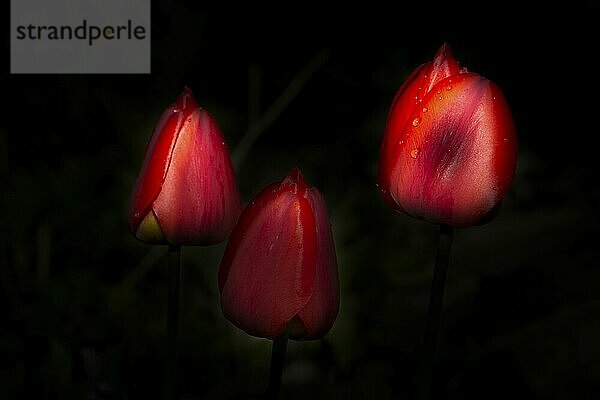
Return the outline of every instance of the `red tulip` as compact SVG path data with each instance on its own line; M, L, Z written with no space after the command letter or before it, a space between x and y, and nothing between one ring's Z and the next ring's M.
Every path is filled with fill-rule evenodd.
M511 112L501 91L494 83L461 67L453 57L446 43L438 51L433 61L420 65L408 78L399 89L389 112L381 153L378 175L378 184L383 197L395 210L435 223L449 225L453 227L465 227L481 223L491 218L498 209L512 182L516 166L516 134Z
M218 125L208 112L198 106L190 90L186 87L182 94L163 114L154 131L146 149L144 161L133 192L130 221L130 230L139 240L155 243L167 243L175 245L212 244L225 240L239 217L242 206L228 150Z
M257 195L243 212L229 239L220 267L219 282L222 309L225 315L231 322L251 335L273 339L288 329L291 339L314 339L325 335L333 325L339 306L339 293L336 257L330 224L324 200L316 188L310 187L296 167L280 182L269 185Z

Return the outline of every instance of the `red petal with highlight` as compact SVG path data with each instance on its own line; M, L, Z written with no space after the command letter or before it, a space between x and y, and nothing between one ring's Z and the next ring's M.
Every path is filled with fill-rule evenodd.
M162 188L153 205L153 209L169 242L173 244L213 244L225 240L233 228L241 211L241 201L238 194L236 181L227 148L219 128L214 120L205 110L197 108L184 123L175 146L170 166L163 183Z
M394 149L401 144L401 135L414 109L422 98L419 96L424 92L423 88L427 85L429 73L431 68L431 63L426 63L418 67L403 84L398 91L392 104L392 109L397 111L389 114L386 125L386 130L380 152L380 157L378 175L377 181L382 195L389 205L398 210L401 211L400 205L393 201L389 193L389 175L388 171L392 168L395 162L393 155Z
M162 115L151 136L144 153L144 161L136 182L133 193L131 207L130 230L134 236L141 221L149 212L153 203L160 191L171 161L171 155L179 133L186 119L197 106L190 90L186 87L183 92L178 98Z
M337 261L332 233L328 215L323 197L315 188L308 190L308 197L316 224L317 257L315 286L312 296L306 306L297 314L305 329L305 335L302 339L314 339L324 336L331 328L336 318L339 307L339 287Z

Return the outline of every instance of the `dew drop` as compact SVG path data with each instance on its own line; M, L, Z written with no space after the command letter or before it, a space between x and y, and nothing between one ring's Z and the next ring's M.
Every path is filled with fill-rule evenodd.
M508 142L508 138L504 138L503 140L504 142Z
M442 100L443 97L440 95L438 99L441 100Z
M403 140L400 140L399 144L401 145L405 142Z
M223 140L221 143L222 146L225 146L225 142Z
M416 117L418 118L416 118L412 121L412 125L415 127L417 127L418 126L420 122L420 118Z
M449 84L446 88L446 90L450 91L452 88L451 84L450 86Z
M436 94L437 92L437 94L441 94L441 90L437 90Z
M422 110L423 113L425 113L429 110L428 109L427 107L423 107Z
M410 153L411 158L416 159L418 155L419 151L418 149L413 149Z
M140 218L141 214L139 211L136 211L134 214L134 217L137 218L135 219Z

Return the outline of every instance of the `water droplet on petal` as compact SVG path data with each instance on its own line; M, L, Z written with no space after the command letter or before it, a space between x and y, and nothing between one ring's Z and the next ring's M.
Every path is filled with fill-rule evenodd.
M418 155L419 151L418 149L414 149L410 152L410 156L414 159L416 159Z
M416 117L418 118L416 118L412 121L412 125L415 127L417 127L418 126L420 122L420 118Z
M503 140L504 142L508 142L508 138L504 138Z
M440 95L438 99L438 100L442 100L443 97Z
M451 84L450 86L449 84L446 89L446 90L450 91L452 88Z
M423 113L425 113L429 110L428 109L427 107L423 107L422 110Z
M134 218L140 218L141 214L139 211L136 211L134 214Z

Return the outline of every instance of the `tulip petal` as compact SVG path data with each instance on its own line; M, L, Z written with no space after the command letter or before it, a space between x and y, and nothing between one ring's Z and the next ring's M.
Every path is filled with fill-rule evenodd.
M444 43L438 50L434 58L428 80L428 84L426 87L425 93L429 93L435 85L442 80L451 76L459 74L461 71L458 63L453 56L447 43Z
M415 110L411 116L412 122L403 133L404 145L396 148L393 158L397 162L391 173L390 190L394 198L408 214L434 222L448 224L458 228L475 224L501 200L508 188L512 174L498 173L497 163L515 163L516 155L504 156L514 151L514 143L507 142L514 140L514 126L502 95L495 85L476 74L464 73L440 80L423 99L423 108ZM503 155L504 161L498 161L498 155Z
M463 72L454 58L448 45L444 43L438 50L432 62L425 63L415 69L399 89L392 104L386 125L386 129L382 146L378 171L378 182L380 190L385 200L397 211L403 211L402 206L393 200L388 190L390 183L390 172L396 161L394 157L396 150L404 144L404 133L413 120L412 116L415 111L425 108L423 102L425 97L440 80Z
M407 79L399 89L393 101L391 109L396 111L389 114L386 124L386 129L380 152L380 158L377 181L381 192L385 200L393 207L401 212L401 207L390 196L388 189L390 184L389 179L389 173L395 162L393 157L394 151L401 144L402 136L405 127L408 123L413 111L418 104L428 80L428 75L431 68L431 63L425 63L418 67Z
M162 115L152 134L151 138L147 144L144 154L144 161L133 191L131 208L130 229L133 234L137 233L139 225L151 210L152 204L160 192L171 161L171 156L181 128L187 118L197 105L189 89L185 88L183 92L176 101Z
M280 183L276 182L265 187L246 207L240 216L228 239L226 248L219 268L218 279L219 290L222 292L230 270L236 251L240 246L241 241L246 237L246 230L253 222L262 209L266 207L273 197L273 195L279 193Z
M229 240L221 266L219 277L219 285L221 289L221 304L224 315L237 326L252 335L273 339L283 332L286 326L307 303L313 294L315 286L316 243L315 224L309 201L302 195L283 185L272 185L264 189L258 197L244 211Z
M227 148L219 128L213 118L204 109L196 108L184 121L172 153L171 161L159 194L153 204L153 209L170 244L212 244L225 240L235 224L241 208L241 201L238 194L233 169Z
M312 297L303 309L298 313L298 317L304 325L305 331L301 339L313 339L321 337L330 330L336 318L339 308L339 286L337 261L331 227L324 199L316 189L312 188L308 190L308 197L316 224L316 240L319 244L317 252L315 286Z

